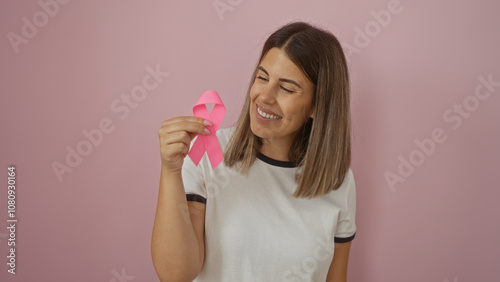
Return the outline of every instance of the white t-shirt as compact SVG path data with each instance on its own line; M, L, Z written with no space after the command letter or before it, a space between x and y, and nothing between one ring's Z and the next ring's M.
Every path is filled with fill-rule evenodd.
M298 185L294 182L294 176L298 168L291 163L272 159L260 154L250 169L248 178L221 162L213 171L206 153L197 167L189 157L185 158L182 173L184 185L188 200L206 202L205 227L205 258L203 268L195 281L239 282L276 281L325 281L334 254L334 242L347 242L354 239L356 231L355 219L356 201L354 176L350 168L341 187L320 198L307 199L291 197ZM217 130L217 137L223 151L235 128Z

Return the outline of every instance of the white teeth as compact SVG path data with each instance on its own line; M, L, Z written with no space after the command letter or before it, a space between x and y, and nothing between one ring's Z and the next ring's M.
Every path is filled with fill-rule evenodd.
M264 112L260 110L261 109L257 107L257 110L260 116L261 116L268 119L278 119L282 117L278 116L277 116L265 113Z

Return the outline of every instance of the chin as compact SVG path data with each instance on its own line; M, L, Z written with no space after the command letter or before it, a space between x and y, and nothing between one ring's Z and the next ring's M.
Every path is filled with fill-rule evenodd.
M264 127L256 126L251 124L250 127L253 134L258 137L262 139L273 139L276 135L276 133L272 130L268 128Z

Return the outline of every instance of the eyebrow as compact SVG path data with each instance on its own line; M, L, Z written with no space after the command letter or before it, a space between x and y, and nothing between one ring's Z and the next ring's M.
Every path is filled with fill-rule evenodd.
M290 83L295 85L301 89L302 89L300 85L295 81L290 79L283 78L279 78L279 81ZM258 66L258 68L257 69L262 71L263 72L268 76L269 76L269 74L262 66Z

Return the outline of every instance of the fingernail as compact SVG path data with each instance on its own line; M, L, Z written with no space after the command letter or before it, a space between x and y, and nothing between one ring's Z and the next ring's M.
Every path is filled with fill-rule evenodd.
M204 129L204 134L206 135L210 135L211 133L209 129L207 128Z
M206 120L205 119L203 123L208 126L212 126L213 125L210 121Z

